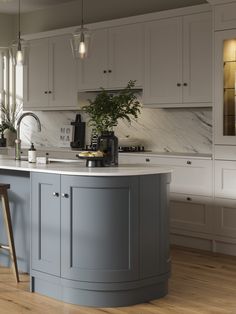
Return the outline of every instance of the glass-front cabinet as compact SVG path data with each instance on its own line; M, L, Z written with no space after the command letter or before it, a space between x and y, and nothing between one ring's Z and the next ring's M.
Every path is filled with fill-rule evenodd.
M236 144L236 30L231 30L227 31L220 31L215 33L215 73L214 77L215 85L215 141L216 144Z

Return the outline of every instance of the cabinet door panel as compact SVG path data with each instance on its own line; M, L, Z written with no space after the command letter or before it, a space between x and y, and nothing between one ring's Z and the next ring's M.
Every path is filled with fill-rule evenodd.
M212 102L212 27L211 12L206 13L196 14L184 17L183 24L183 67L183 83L188 84L183 86L183 103L202 102Z
M48 74L49 58L48 43L48 39L44 40L34 40L30 42L28 63L24 70L24 83L23 87L24 91L24 109L31 108L41 108L48 107L48 85L49 79Z
M79 90L83 91L84 90L97 90L102 87L106 88L108 83L108 33L107 29L102 29L98 30L93 30L91 37L89 48L88 57L82 60L79 60L78 64L79 78ZM103 72L106 71L106 73Z
M137 24L133 25L130 25L119 27L109 29L109 66L111 71L112 71L109 75L109 88L124 88L127 84L129 80L136 80L136 87L142 87L143 83L143 74L144 40L144 35L143 24Z
M215 161L215 195L219 197L223 197L236 199L236 162L234 161L217 161L219 160Z
M212 199L207 197L203 197L192 195L184 195L171 193L171 198L170 207L171 227L174 228L184 230L199 232L208 233L212 233Z
M145 48L146 46L145 57L145 75L144 104L178 103L182 102L182 20L178 18L165 19L152 22L146 24L146 30L145 35L146 39ZM176 84L181 84L180 87Z
M32 269L58 276L60 276L60 196L53 196L54 192L60 193L60 176L51 174L42 174L32 173L32 223L31 227L32 241L31 243L32 247Z
M50 55L49 56L49 90L53 93L49 94L49 99L50 107L75 107L77 104L77 91L78 89L77 84L78 84L77 80L76 67L77 63L73 57L70 45L69 36L58 36L50 39L49 46Z
M121 178L108 179L104 178L83 178L66 176L62 176L62 193L67 193L70 197L62 199L62 266L61 273L62 277L70 279L86 281L104 281L108 282L121 281L128 278L131 280L137 278L137 273L138 267L137 262L138 238L137 240L138 214L138 195L134 195L134 188L137 183L137 178L133 178L129 179Z
M215 231L217 235L219 235L231 237L235 238L236 236L236 199L232 200L226 199L217 198L215 199L216 213L217 221L216 225L216 229Z

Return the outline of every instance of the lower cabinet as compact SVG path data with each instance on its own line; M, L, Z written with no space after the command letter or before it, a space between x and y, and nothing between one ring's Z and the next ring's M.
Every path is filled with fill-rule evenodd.
M138 176L110 177L94 177L38 173L32 172L31 177L32 200L31 229L31 286L33 291L72 303L97 306L122 306L146 301L157 298L166 294L168 290L167 282L170 274L169 236L169 208L168 203L170 174L163 174Z
M137 236L138 216L135 212L138 208L138 202L137 188L138 180L134 176L133 180L121 178L116 178L113 183L105 178L92 178L73 176L63 176L51 174L38 174L32 173L32 269L69 279L78 279L84 281L121 281L125 278L131 280L137 279L138 271L138 240Z
M208 197L192 195L187 195L171 193L171 197L170 206L171 228L178 229L178 232L181 233L181 231L191 231L203 233L213 233L213 223L212 219L213 215L213 207L212 198Z
M220 236L223 236L232 238L236 238L236 199L216 198L215 199L216 219L216 224L215 233ZM235 249L236 251L236 247L235 245Z

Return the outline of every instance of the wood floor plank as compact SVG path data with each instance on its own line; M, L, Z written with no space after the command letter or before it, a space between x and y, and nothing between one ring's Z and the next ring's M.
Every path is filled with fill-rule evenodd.
M229 256L176 247L172 248L172 274L169 286L169 293L166 297L143 304L128 307L112 308L93 308L76 306L60 302L40 295L29 292L29 277L25 274L20 276L21 282L16 284L11 270L6 268L0 268L0 314L101 314L205 314L236 314L236 257Z

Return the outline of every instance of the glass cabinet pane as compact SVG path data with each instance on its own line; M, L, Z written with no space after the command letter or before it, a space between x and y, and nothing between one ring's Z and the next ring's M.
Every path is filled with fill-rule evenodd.
M236 136L236 126L235 128L236 120L236 112L235 108L236 104L236 91L235 93L236 87L236 39L229 40L224 40L224 49L223 54L224 60L224 93L223 116L223 136Z

